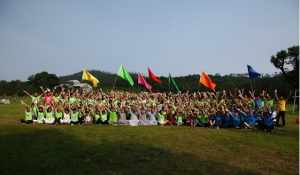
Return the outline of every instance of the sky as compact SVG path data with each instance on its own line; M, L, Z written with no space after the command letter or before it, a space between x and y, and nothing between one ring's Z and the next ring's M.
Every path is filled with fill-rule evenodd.
M116 73L121 63L131 72L137 72L146 73L147 67L151 67L154 72L159 75L166 75L170 73L175 76L197 74L203 71L213 74L245 73L247 64L252 65L258 72L267 73L279 72L270 62L270 57L279 51L299 43L298 32L298 0L190 0L186 1L180 0L54 0L0 0L0 80L25 80L32 74L42 71L46 71L57 74L58 76L76 73L84 68L100 70Z

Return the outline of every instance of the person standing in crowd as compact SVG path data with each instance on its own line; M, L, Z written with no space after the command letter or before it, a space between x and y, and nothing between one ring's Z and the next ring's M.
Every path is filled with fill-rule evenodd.
M284 128L285 124L285 117L286 105L286 101L282 95L281 94L278 98L277 90L275 90L275 98L277 102L277 111L278 113L276 117L276 125L277 127L281 125L279 125L279 121L281 118L282 123L281 127L282 125Z

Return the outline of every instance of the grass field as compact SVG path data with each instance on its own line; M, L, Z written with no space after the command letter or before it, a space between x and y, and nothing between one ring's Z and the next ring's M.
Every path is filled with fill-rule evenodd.
M0 105L0 175L24 174L37 175L58 174L151 174L227 174L280 174L287 175L298 174L299 148L298 126L295 122L297 114L288 114L287 119L287 128L276 128L271 134L256 130L236 129L222 129L218 130L206 128L172 127L160 127L98 126L62 126L30 125L20 124L18 120L23 116L23 107L17 103L9 105Z

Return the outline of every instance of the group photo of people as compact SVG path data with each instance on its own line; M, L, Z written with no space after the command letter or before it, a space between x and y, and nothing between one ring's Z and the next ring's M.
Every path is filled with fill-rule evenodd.
M299 128L300 124L299 53L299 0L232 0L228 1L216 0L108 0L78 0L74 1L62 0L0 0L0 59L0 175L182 175L292 175L299 174Z
M195 92L191 93L187 92L171 93L134 92L113 90L105 92L100 89L88 92L80 88L67 89L63 87L56 88L55 90L45 89L41 88L41 94L31 94L26 91L24 91L31 99L30 103L21 102L25 107L25 112L24 117L21 121L25 123L41 124L82 125L94 124L99 125L123 125L136 126L165 125L178 127L184 125L192 127L231 128L259 128L270 132L276 126L285 126L285 113L286 103L284 98L276 90L271 93L264 90L260 92L252 91L246 91L242 89L234 91L217 91Z

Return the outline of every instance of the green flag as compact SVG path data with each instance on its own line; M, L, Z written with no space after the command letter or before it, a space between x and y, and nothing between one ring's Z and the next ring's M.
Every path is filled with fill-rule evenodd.
M171 76L171 74L169 74L169 87L171 82L172 83L174 87L175 87L178 92L180 92L180 90L177 85L175 81Z
M123 79L128 81L131 86L135 85L134 84L134 82L132 78L125 68L124 67L123 65L120 65L120 67L118 71L118 76L119 76Z

